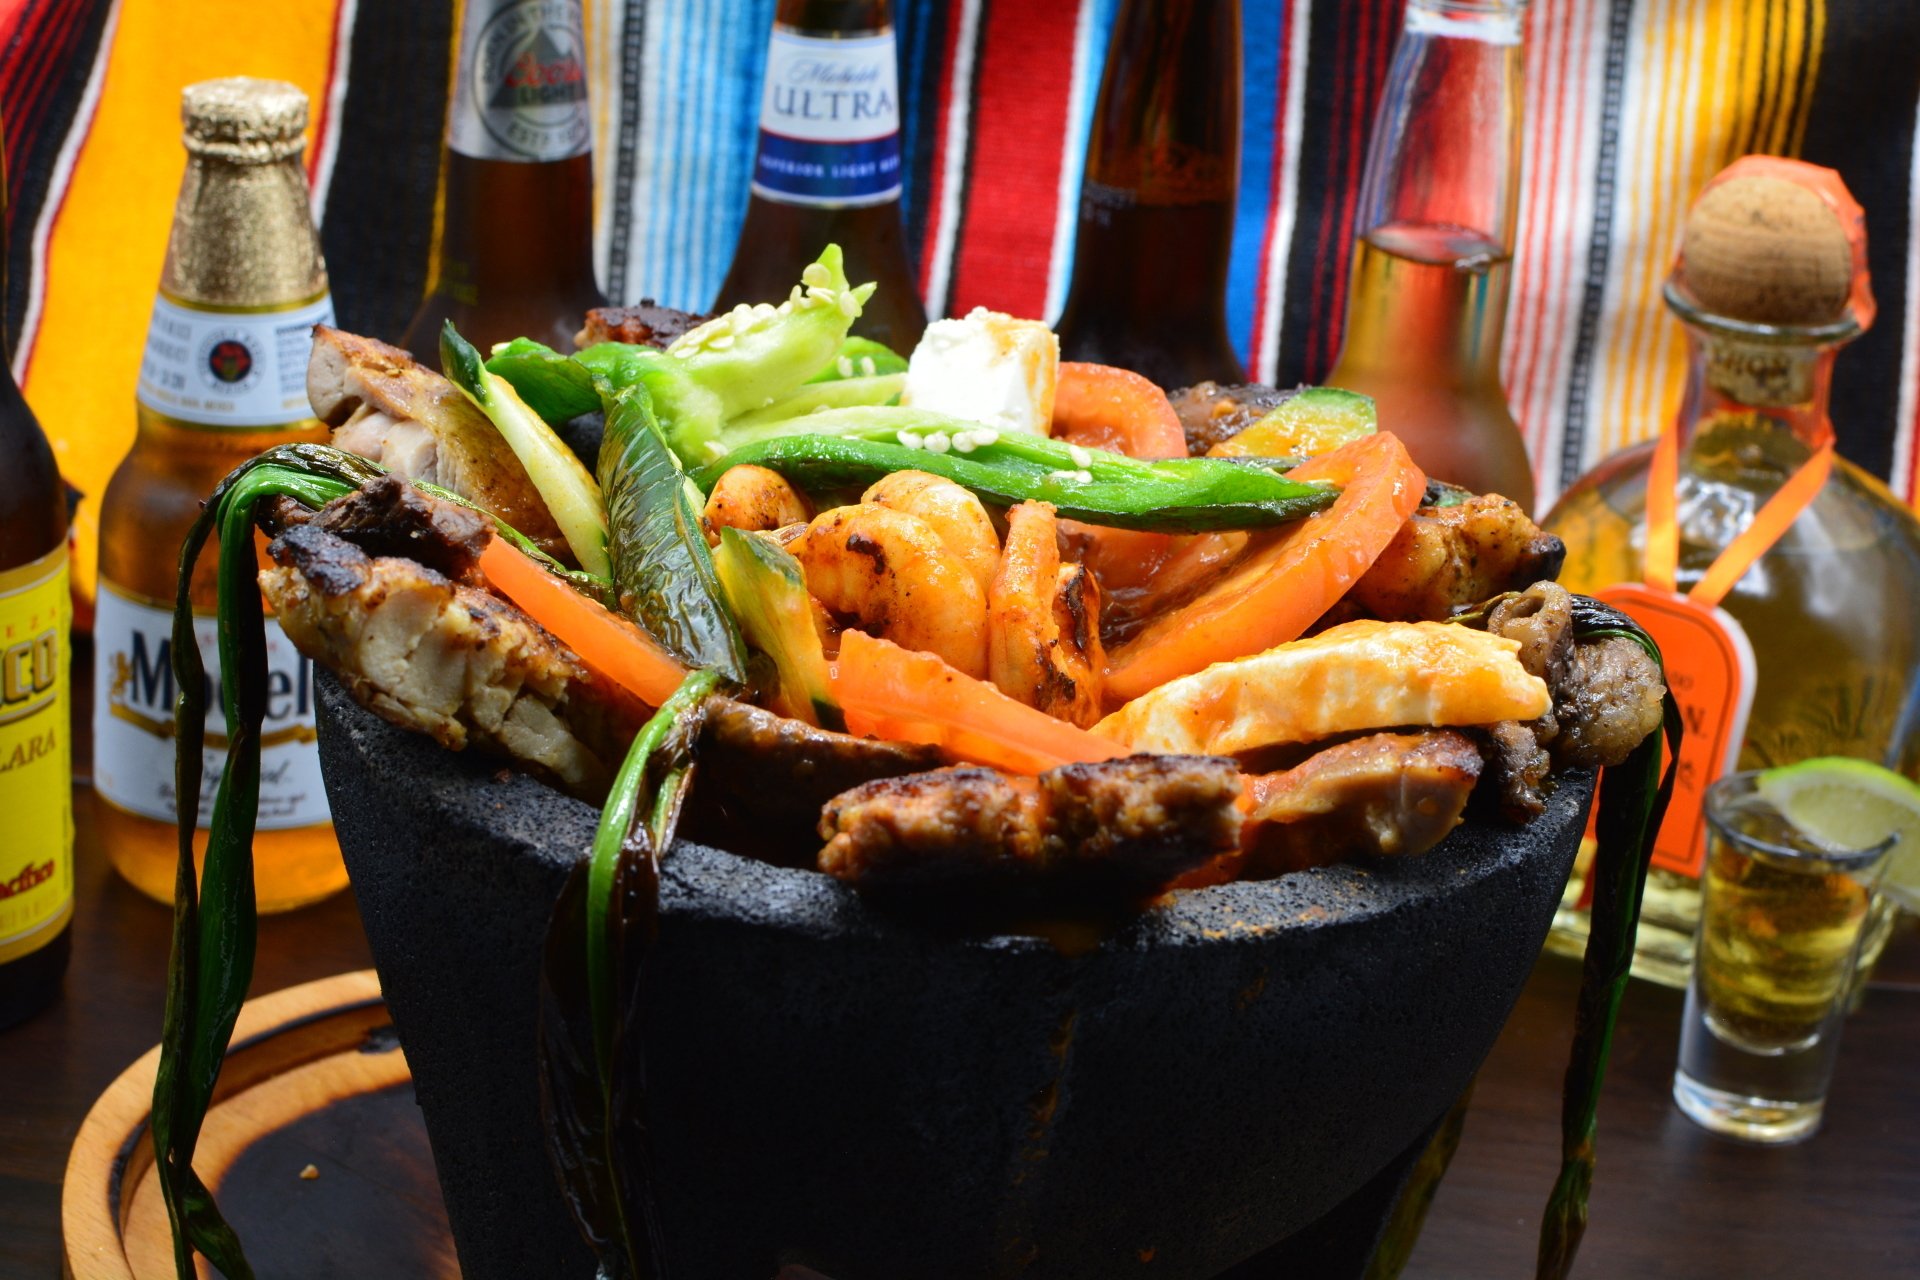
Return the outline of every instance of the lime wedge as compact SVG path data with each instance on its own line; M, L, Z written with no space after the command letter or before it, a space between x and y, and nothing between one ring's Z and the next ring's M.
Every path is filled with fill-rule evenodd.
M1906 909L1920 913L1920 784L1876 764L1852 758L1821 757L1766 771L1758 777L1757 792L1814 841L1839 849L1869 848L1890 836L1898 837L1882 880L1882 891Z

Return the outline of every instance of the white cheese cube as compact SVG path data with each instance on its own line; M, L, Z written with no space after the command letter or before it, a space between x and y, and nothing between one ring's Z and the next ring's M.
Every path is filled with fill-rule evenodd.
M1024 432L1046 437L1050 432L1059 355L1057 338L1044 323L977 308L964 317L931 322L910 357L901 404L937 412L999 430Z

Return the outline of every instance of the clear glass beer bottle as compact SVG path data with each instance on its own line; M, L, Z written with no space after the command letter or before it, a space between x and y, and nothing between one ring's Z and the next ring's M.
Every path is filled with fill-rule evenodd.
M306 401L305 374L313 325L334 322L328 281L313 223L301 155L308 103L296 86L236 77L191 85L182 94L187 160L138 382L136 442L113 476L102 501L99 589L95 620L94 783L101 801L99 828L113 865L137 888L161 901L171 901L176 867L173 718L175 690L170 660L178 550L204 499L232 466L275 444L326 440ZM262 737L262 779L255 856L259 910L280 911L327 896L346 881L321 782L314 724L312 667L268 619L269 699ZM216 556L210 547L190 583L200 645L210 679L218 680L214 630ZM214 698L207 731L201 822L205 823L225 755L225 735Z

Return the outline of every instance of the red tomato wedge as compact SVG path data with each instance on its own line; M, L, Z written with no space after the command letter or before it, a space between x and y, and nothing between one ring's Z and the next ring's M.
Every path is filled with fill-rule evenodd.
M1094 363L1061 362L1058 369L1050 435L1083 448L1099 448L1142 459L1187 457L1185 433L1165 393L1153 381L1130 371Z
M831 686L852 734L936 745L957 758L1026 775L1066 764L1110 759L1130 754L1124 746L1060 720L1005 695L990 684L963 674L933 654L909 650L851 629L842 634L840 651L830 670Z
M636 624L583 595L497 535L483 551L479 566L490 584L572 650L591 671L625 689L655 708L677 689L687 673L685 668Z
M1107 694L1116 702L1132 699L1164 683L1219 662L1262 651L1300 636L1371 566L1420 503L1426 478L1394 435L1384 432L1360 438L1307 462L1289 473L1291 478L1340 483L1342 494L1329 509L1270 534L1256 536L1249 554L1192 602L1156 617L1133 640L1109 655Z

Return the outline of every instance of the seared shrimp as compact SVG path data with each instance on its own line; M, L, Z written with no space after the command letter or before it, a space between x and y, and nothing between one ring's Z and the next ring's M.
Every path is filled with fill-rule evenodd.
M976 581L984 595L990 587L1000 559L1000 541L982 504L972 492L951 480L922 471L910 470L890 473L871 485L861 500L915 516L931 527L953 557L957 558Z
M1105 659L1099 636L1099 591L1091 572L1083 565L1061 563L1054 507L1030 500L1010 509L1005 549L988 595L988 667L990 679L1007 695L1085 728L1099 719Z
M836 614L853 616L860 629L908 648L934 653L962 672L977 677L986 674L986 598L970 573L955 563L938 533L922 518L867 502L822 512L788 548L801 564L809 593Z
M710 541L717 542L719 528L731 527L745 531L774 530L783 526L807 521L813 515L809 503L781 475L765 467L745 464L729 468L716 480L705 505L702 518Z

